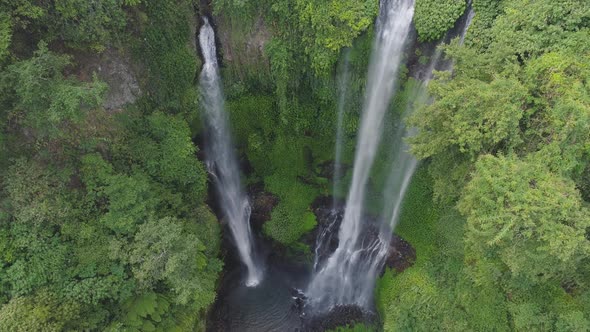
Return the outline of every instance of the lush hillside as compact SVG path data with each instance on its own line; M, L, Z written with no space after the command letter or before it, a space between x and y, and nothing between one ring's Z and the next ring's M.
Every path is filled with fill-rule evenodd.
M318 224L311 205L319 196L345 197L354 153L379 0L148 0L52 1L8 0L0 3L0 331L202 331L215 298L228 249L222 247L222 225L214 213L213 189L200 150L203 128L198 82L201 60L196 38L203 14L214 21L225 99L246 187L257 187L278 200L260 231L274 250L298 261L311 262L310 234ZM397 232L416 249L416 263L402 273L388 269L378 282L375 301L385 331L585 331L590 330L590 2L569 0L473 0L474 19L462 46L456 39L443 49L446 57L453 62L453 72L441 72L428 86L433 101L415 112L409 122L418 132L409 141L412 153L422 161L407 194ZM469 4L462 0L416 0L412 40L406 51L398 89L384 126L386 135L394 131L400 110L411 101L417 68L429 62L426 54L464 14ZM346 65L349 72L343 126L343 180L335 194L331 192L340 72ZM370 203L380 207L386 160L377 160L370 183ZM386 147L400 143L385 137ZM350 329L365 330L364 324Z

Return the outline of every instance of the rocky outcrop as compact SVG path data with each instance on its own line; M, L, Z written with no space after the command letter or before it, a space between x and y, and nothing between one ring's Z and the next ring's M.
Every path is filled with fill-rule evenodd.
M263 224L271 219L271 213L273 209L279 202L279 198L274 194L264 191L264 186L261 184L255 184L248 187L248 196L250 200L251 210L250 222L254 229L261 229Z
M238 31L231 19L222 16L214 17L217 23L220 42L222 47L223 59L226 62L240 61L242 59L250 59L254 60L264 56L264 50L266 43L271 39L271 34L264 21L262 15L259 15L253 22L245 34L243 31ZM236 36L239 32L241 36Z
M102 105L106 110L113 111L121 110L125 105L133 103L141 95L141 91L136 74L137 71L128 55L117 49L112 48L108 48L99 54L81 54L76 56L76 62L79 66L78 71L78 75L81 80L88 81L92 81L94 73L102 81L109 85Z

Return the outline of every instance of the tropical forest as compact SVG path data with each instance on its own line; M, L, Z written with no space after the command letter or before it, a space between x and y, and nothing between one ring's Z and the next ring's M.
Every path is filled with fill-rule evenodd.
M0 332L106 331L111 332L240 332L523 331L590 332L590 0L0 0Z

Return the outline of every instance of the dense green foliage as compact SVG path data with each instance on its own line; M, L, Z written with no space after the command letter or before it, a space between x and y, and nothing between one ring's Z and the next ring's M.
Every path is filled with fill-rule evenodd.
M285 0L243 1L215 0L214 4L216 12L231 16L244 20L245 13L251 13L262 12L272 27L274 34L274 39L268 50L273 65L279 67L287 74L295 73L310 68L317 74L324 75L328 73L336 62L341 48L352 46L353 39L366 30L372 23L377 14L378 2L373 0L354 1L350 0L341 1L333 0L329 1L305 0L289 1ZM295 68L302 65L308 68ZM300 58L302 52L305 57Z
M250 183L264 182L265 189L279 198L279 203L272 212L271 221L264 225L263 230L266 235L279 242L295 248L302 248L298 240L315 226L316 220L309 207L317 196L329 194L331 176L325 172L333 158L338 80L330 76L309 72L302 76L300 70L309 69L309 63L303 62L294 67L286 62L301 61L304 50L296 47L298 54L284 53L285 67L271 59L283 49L274 49L276 40L283 41L275 36L267 45L265 54L270 57L271 76L256 75L243 68L237 70L235 66L260 69L260 63L254 60L246 61L232 54L231 58L225 57L224 80L228 101L227 106L230 113L237 144L252 167L252 172L248 175ZM347 54L347 64L342 61L335 66L341 69L348 65L350 79L347 85L345 128L345 163L351 163L355 135L361 104L371 43L371 32L357 38ZM223 7L224 12L230 11L233 20L240 20L241 24L232 23L229 36L230 43L227 47L233 50L245 49L242 29L248 20L239 16L235 17L231 8ZM265 20L279 20L272 13ZM340 195L345 195L345 180ZM275 86L268 89L268 79ZM263 11L264 6L255 8ZM291 79L296 76L302 79Z
M198 11L211 12L217 31L221 69L228 110L246 184L261 186L279 200L260 231L277 247L307 259L311 253L301 240L318 224L310 206L318 196L332 194L331 173L339 88L346 88L343 145L344 178L334 194L341 199L346 195L373 36L378 0L213 0L210 6L190 0L155 0L47 1L9 0L0 2L0 331L204 331L206 313L215 299L218 276L222 269L220 225L207 206L207 174L192 140L200 134L199 95L195 85L200 62L194 36ZM455 42L443 50L454 63L454 73L440 73L429 87L432 103L418 109L409 122L419 130L410 141L413 153L423 160L407 194L398 231L416 250L417 262L404 272L387 271L377 284L377 306L386 331L523 331L590 331L590 3L582 0L473 0L475 16L463 46ZM136 102L116 111L103 110L103 101L111 86L85 70L88 54L114 49L130 55L143 93ZM382 193L389 171L391 149L400 146L394 134L403 110L414 103L423 86L410 76L411 67L400 70L400 87L384 124L383 144L369 181L368 210L377 215L385 204ZM417 0L414 21L419 43L441 39L467 9L465 0ZM336 331L359 331L374 328L356 324ZM340 85L343 68L348 68L349 80Z
M307 7L301 18L282 15L282 11L294 6L285 2L274 3L271 10L261 4L255 6L249 2L214 2L217 11L224 14L223 19L232 21L231 25L224 23L230 31L228 48L233 52L225 55L224 84L227 92L228 104L237 143L252 167L252 173L248 175L250 183L264 182L265 189L278 197L279 203L272 212L271 220L263 226L264 233L276 241L294 248L302 248L297 241L317 224L309 206L319 194L327 194L329 189L327 176L322 171L326 167L322 165L333 158L334 121L336 117L336 83L329 72L334 66L342 46L352 45L352 39L371 24L373 18L357 18L346 18L354 7L356 15L376 15L374 4L332 3L330 5L299 1L293 10L302 10ZM348 90L351 96L349 112L346 118L347 153L351 154L370 47L371 36L364 35L356 40L350 52L351 87ZM357 30L337 29L341 35L332 50L320 45L328 40L303 42L294 29L310 37L320 38L307 20L320 20L310 8L322 7L323 12L340 16L339 20L357 24L357 18L365 23L353 26ZM259 73L265 70L255 58L245 59L235 52L237 50L248 52L247 44L253 40L242 40L251 37L255 42L259 36L243 35L244 26L254 24L254 28L260 28L260 22L249 23L248 18L242 17L243 11L260 14L265 23L262 28L272 32L272 38L267 41L263 54L270 59L270 75L263 75L243 68L256 68ZM310 70L321 57L330 60L322 70ZM371 10L357 13L358 5ZM323 27L320 29L335 29L335 27ZM328 21L318 22L314 24L326 24Z
M435 101L416 112L411 122L421 130L411 141L414 153L429 160L428 167L432 184L420 185L426 175L419 173L407 198L407 207L420 203L422 209L433 204L412 194L419 189L427 193L431 187L439 217L425 218L408 207L401 221L400 234L416 245L418 260L415 266L397 276L388 271L379 284L379 302L386 330L497 330L582 331L590 329L589 305L590 249L590 210L584 190L588 185L587 171L590 155L590 91L587 80L589 74L590 6L574 1L542 1L507 0L501 1L474 1L476 15L464 48L456 43L444 50L455 63L453 74L443 73L429 87Z
M487 330L503 331L530 328L537 330L579 331L587 329L588 320L583 316L588 304L585 295L574 298L558 285L546 284L521 288L522 284L507 285L491 281L502 274L496 269L474 270L474 245L484 247L486 242L475 242L466 236L470 233L465 220L456 209L433 205L431 185L432 181L425 167L418 171L406 198L406 206L397 232L415 246L417 253L417 260L414 266L398 275L389 270L380 281L378 288L378 307L383 318L385 331L412 330L472 331ZM515 253L524 253L523 247L518 249ZM519 245L518 241L512 241L513 245ZM535 327L531 327L538 322L543 322Z
M81 0L51 1L7 0L0 3L0 12L10 17L2 17L2 38L0 38L3 42L10 40L9 33L11 26L13 32L21 32L49 42L62 42L73 48L82 49L89 48L96 51L103 51L114 39L125 38L123 33L127 22L127 16L124 9L137 5L140 0L107 0L92 2ZM4 48L2 43L0 50Z
M134 51L138 59L142 59L146 67L146 87L148 91L146 98L151 102L153 107L170 112L183 112L186 118L195 117L194 111L197 106L197 91L195 87L195 79L200 63L199 59L195 56L196 49L192 49L192 40L195 36L191 35L190 22L194 15L191 1L185 0L178 1L153 0L145 2L142 13L138 15L138 28L141 32L139 38L134 41Z
M196 109L196 93L193 82L197 61L190 47L189 26L192 7L190 3L150 2L125 13L125 8L138 2L102 1L98 2L74 1L39 3L3 1L0 23L0 115L1 122L0 147L0 331L69 331L92 330L121 331L183 331L204 329L204 314L214 300L217 278L222 266L219 258L220 226L204 202L207 197L207 174L197 158L188 121L193 118L174 114ZM101 106L108 86L96 77L89 81L79 80L77 51L66 54L63 44L84 52L112 47L127 33L126 40L144 53L138 63L154 69L142 77L148 96L121 112L108 113ZM159 95L148 93L154 88L169 87ZM32 51L27 43L40 41ZM185 102L178 102L179 96L185 96Z
M264 225L265 233L283 244L291 244L298 240L303 234L311 230L316 224L315 217L310 210L310 204L319 193L318 180L311 167L315 159L330 158L325 156L314 156L313 147L331 149L320 142L313 142L313 137L305 138L300 137L312 127L311 122L316 115L312 112L301 112L302 115L308 115L310 119L288 119L288 123L305 127L299 128L291 128L282 124L276 106L269 97L254 96L231 101L228 106L232 116L232 121L237 124L235 129L239 143L245 151L254 170L252 181L263 181L266 189L279 197L279 205L272 211L271 221Z
M458 18L464 13L466 5L465 0L416 0L414 23L420 40L423 41L427 41L436 40L444 36L447 30L453 27Z

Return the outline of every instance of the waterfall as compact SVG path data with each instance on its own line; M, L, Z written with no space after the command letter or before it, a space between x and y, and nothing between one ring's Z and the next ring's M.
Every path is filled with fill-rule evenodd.
M467 17L466 16L466 21L462 30L459 42L461 46L464 42L466 34L471 24L473 19L475 16L475 12L472 7L471 0L469 3Z
M349 67L350 53L350 49L347 48L344 52L344 58L337 79L338 90L337 119L336 133L335 154L333 180L333 192L332 212L330 213L328 223L320 228L319 233L316 238L315 245L315 252L313 268L315 272L320 265L320 261L326 251L329 250L329 246L336 232L336 228L338 225L338 221L341 217L337 208L336 193L341 182L342 175L342 155L343 145L344 119L346 108L346 99L350 75Z
M476 14L473 8L472 2L473 1L469 0L467 4L467 8L462 21L459 21L462 23L462 27L458 36L459 42L458 40L459 45L464 45L466 35L471 24ZM448 71L452 73L454 69L454 62L448 61L441 67L443 68L438 68L441 52L437 47L436 54L432 57L437 57L435 61L431 61L431 66L437 66L438 70ZM432 77L432 73L434 68L429 68L428 72L430 75L425 82L426 86ZM447 35L448 38L448 32Z
M368 243L362 239L362 218L366 187L381 137L383 119L393 94L405 43L409 32L414 10L413 0L385 0L380 3L380 13L377 23L377 31L369 69L367 87L355 157L352 182L347 199L346 208L340 228L338 247L314 274L307 291L312 306L320 310L329 308L338 304L357 304L366 308L371 302L376 275L368 275L368 270L376 262L375 253L379 253L380 241Z
M409 152L409 147L406 142L407 138L415 135L415 128L406 128L405 123L405 119L410 116L415 108L413 104L424 105L429 103L427 89L430 82L432 80L435 69L441 65L442 53L440 47L437 47L429 62L424 79L419 87L413 91L405 110L400 120L400 124L397 129L395 138L397 142L401 142L401 148L395 150L393 162L390 168L391 170L387 183L385 191L383 195L388 202L394 202L390 210L388 206L384 207L382 214L390 222L384 223L380 229L380 236L381 242L379 251L376 255L377 258L375 264L371 265L370 274L376 274L381 267L381 261L387 256L387 244L389 244L392 234L399 220L403 199L411 181L411 179L417 167L418 162ZM468 8L459 37L459 45L463 45L467 31L475 15L469 0ZM444 66L441 70L453 71L453 63L451 62L448 66Z
M246 286L256 286L262 279L262 270L257 267L251 231L249 221L251 211L249 203L241 185L238 164L233 150L228 117L224 109L224 100L222 92L216 54L214 31L206 18L204 18L204 24L199 33L199 41L204 60L204 64L200 76L200 83L205 119L207 124L208 134L205 150L208 168L213 177L223 215L223 220L227 222L240 257L247 269Z
M333 181L333 193L334 197L333 206L337 205L335 195L338 189L342 175L342 160L343 130L343 124L346 107L346 98L348 87L350 73L349 68L350 49L346 49L344 52L344 60L341 71L339 75L338 86L338 100L336 136L335 155Z

